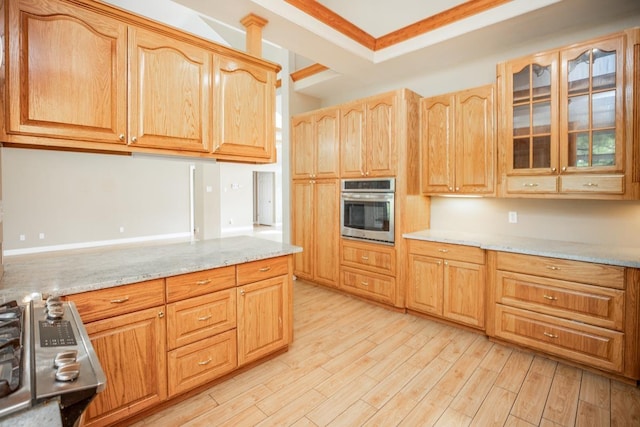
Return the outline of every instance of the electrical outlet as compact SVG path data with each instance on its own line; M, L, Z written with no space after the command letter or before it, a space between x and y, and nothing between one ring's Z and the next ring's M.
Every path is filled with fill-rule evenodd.
M517 223L518 221L518 216L516 211L509 211L508 214L508 222L511 223Z
M41 240L45 239L45 233L41 232L40 234L39 232L39 239Z
M19 236L19 240L21 241L25 241L26 240L26 236L24 234L20 234Z
M119 227L119 232L122 233L124 232L124 227L122 226Z

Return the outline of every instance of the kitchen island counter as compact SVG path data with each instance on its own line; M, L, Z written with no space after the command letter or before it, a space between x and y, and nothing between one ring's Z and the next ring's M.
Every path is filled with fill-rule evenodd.
M443 230L424 230L416 232L403 234L403 238L478 247L482 249L548 257L636 268L640 268L640 248L602 245L511 236L482 234Z
M21 300L32 298L39 299L41 294L60 295L68 295L161 278L297 253L303 251L300 247L263 239L246 236L238 236L215 239L130 247L102 248L10 257L5 259L5 271L0 283L0 301L14 299Z

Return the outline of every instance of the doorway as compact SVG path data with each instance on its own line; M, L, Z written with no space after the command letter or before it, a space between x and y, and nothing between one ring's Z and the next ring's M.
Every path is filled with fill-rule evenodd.
M271 172L253 171L254 185L254 224L261 225L273 226L275 222L275 172Z

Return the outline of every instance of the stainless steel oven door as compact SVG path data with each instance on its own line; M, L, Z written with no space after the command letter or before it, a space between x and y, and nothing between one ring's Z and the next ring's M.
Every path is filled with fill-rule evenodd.
M343 192L341 196L341 236L367 240L376 241L393 244L395 239L394 214L394 193L357 193Z

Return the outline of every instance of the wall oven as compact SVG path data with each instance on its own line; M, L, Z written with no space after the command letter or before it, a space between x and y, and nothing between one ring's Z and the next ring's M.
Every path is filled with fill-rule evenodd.
M394 215L395 178L381 178L379 179L343 179L341 187L341 207L340 211L341 225L341 236L346 237L390 244L394 244L395 236Z

